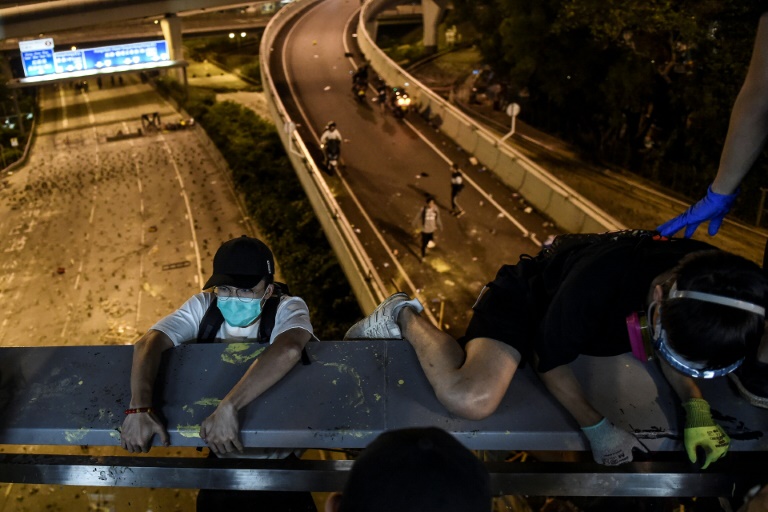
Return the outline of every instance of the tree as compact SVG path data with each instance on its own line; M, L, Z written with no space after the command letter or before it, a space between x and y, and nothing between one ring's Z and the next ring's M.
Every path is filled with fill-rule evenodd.
M744 77L760 12L766 9L764 2L733 0L650 0L644 3L631 0L455 0L456 15L470 22L482 36L476 41L485 61L515 91L525 89L530 95L521 117L532 124L575 143L600 162L624 166L682 191L701 190L714 177L733 102Z

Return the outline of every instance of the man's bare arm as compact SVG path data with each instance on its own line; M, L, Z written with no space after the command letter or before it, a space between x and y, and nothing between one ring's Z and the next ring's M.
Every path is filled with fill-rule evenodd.
M564 365L543 373L539 373L539 376L552 395L563 405L579 424L582 428L593 425L599 422L604 417L589 402L584 394L581 386L570 367Z
M245 374L224 398L212 415L203 422L200 433L201 437L215 453L228 453L237 450L242 451L243 447L239 437L239 427L238 412L249 404L286 375L300 359L302 351L313 335L302 328L293 328L278 335L274 341L250 367Z
M173 347L173 342L165 333L155 330L150 330L137 341L134 348L130 381L131 393L130 408L152 407L154 386L163 352ZM169 437L165 428L154 413L139 413L126 415L121 431L121 446L131 452L148 452L151 446L151 439L155 434L159 435L164 446L169 444Z

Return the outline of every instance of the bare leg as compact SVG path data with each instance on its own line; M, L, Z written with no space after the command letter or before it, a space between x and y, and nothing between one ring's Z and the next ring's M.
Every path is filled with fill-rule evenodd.
M404 308L397 319L404 337L413 346L420 363L440 402L452 413L470 419L482 419L493 413L503 398L521 359L520 353L510 346L490 338L475 338L468 343L465 352L454 338L438 329L425 319L408 308Z

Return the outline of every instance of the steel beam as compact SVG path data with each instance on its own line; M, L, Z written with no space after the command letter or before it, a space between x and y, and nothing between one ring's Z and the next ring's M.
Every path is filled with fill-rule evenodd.
M342 490L354 461L277 460L66 456L34 455L2 455L0 459L0 481L11 483L98 486L248 490L305 491L325 492ZM552 496L693 497L719 496L730 497L768 479L768 469L754 457L742 454L729 461L719 461L712 470L702 471L685 462L635 462L615 468L580 462L539 462L519 463L487 462L494 495L518 494Z

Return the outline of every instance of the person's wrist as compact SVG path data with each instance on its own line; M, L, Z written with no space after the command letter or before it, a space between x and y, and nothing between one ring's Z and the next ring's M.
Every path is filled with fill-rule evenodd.
M151 407L130 407L124 411L125 416L126 415L136 414L149 413L153 413L155 408Z
M709 187L708 191L718 196L722 196L726 198L735 198L738 194L740 190L738 185L731 187L717 183L718 182L713 182Z
M229 398L225 398L218 404L217 410L224 412L231 412L236 414L242 407L233 399Z
M699 398L693 398L683 403L683 406L686 416L685 428L711 427L715 425L711 415L710 406L706 400Z

